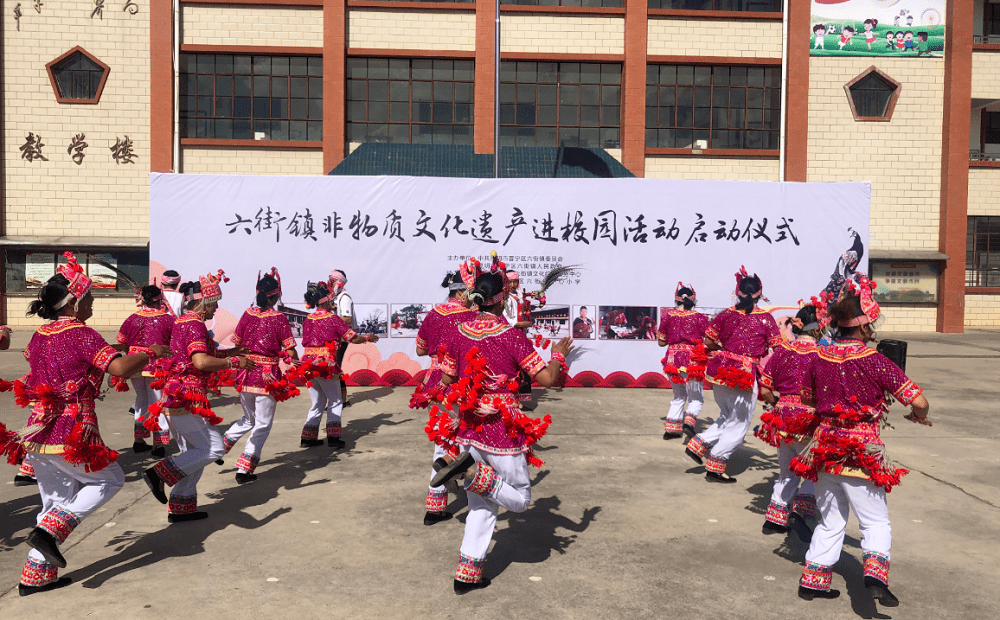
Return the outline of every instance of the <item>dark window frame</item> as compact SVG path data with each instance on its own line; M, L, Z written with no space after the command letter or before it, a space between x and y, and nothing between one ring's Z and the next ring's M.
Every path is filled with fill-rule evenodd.
M771 151L779 148L780 134L780 101L781 67L768 65L703 65L659 63L647 65L646 88L645 148L650 149L693 149L697 140L707 140L709 149L722 150ZM707 105L698 105L706 90L708 99ZM750 105L759 97L760 107ZM721 118L724 109L726 118Z
M621 149L622 63L613 62L501 61L500 123L501 146L553 146ZM583 77L585 71L592 75L596 70L596 79ZM585 99L588 93L593 96L595 87L598 99ZM592 119L595 107L597 114L596 124ZM584 114L590 117L585 123Z
M1000 288L1000 216L967 216L967 230L965 284L966 288ZM996 260L991 260L990 254L997 254ZM985 254L985 265L982 260Z
M890 122L901 93L902 87L901 83L897 81L873 65L845 84L844 88L852 114L857 122ZM893 90L885 91L870 90L870 92L889 92L888 98L882 115L862 115L865 110L859 110L854 94L856 89L864 93L863 84L870 83L873 79L878 80Z
M45 67L57 102L73 104L95 104L99 102L110 73L110 67L81 46L76 46L48 63ZM79 85L79 76L86 76L87 86L86 96L81 96L80 92L64 93L61 85L65 84L60 70L76 56L81 56L97 66L97 70L69 70L76 74L69 81L74 86Z
M474 137L475 111L475 60L456 58L391 57L356 56L348 58L345 96L347 108L345 113L347 142L385 142L419 144L449 144L472 145ZM374 82L376 99L372 98ZM450 90L447 98L443 95Z
M501 13L507 7L514 6L518 7L529 6L545 8L557 7L574 8L624 8L624 0L501 0Z
M249 143L260 142L255 137L259 131L265 134L262 140L321 143L323 138L323 84L322 55L201 52L183 52L181 56L179 106L181 139L235 140ZM304 92L302 97L292 96Z
M647 0L647 9L653 10L703 11L708 12L728 12L781 13L783 9L783 0Z

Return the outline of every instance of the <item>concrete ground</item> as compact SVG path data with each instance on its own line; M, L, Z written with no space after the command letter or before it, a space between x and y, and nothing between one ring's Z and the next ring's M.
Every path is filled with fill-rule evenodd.
M839 599L804 602L795 596L806 546L795 535L763 537L760 529L777 468L774 450L750 436L729 462L735 485L709 485L678 442L660 438L669 391L636 389L574 389L542 393L537 414L550 413L555 420L538 453L547 465L534 474L533 503L523 515L501 512L485 571L494 585L458 598L451 587L463 530L465 498L452 496L455 519L426 528L421 522L432 448L422 433L426 413L407 409L410 389L360 388L351 390L353 406L345 410L345 451L298 448L308 395L281 404L254 485L236 486L232 455L224 466L209 465L200 484L200 504L212 515L206 521L168 526L165 507L153 500L138 473L153 462L131 454L130 394L111 393L98 407L105 441L119 450L128 481L122 491L74 532L63 549L74 584L62 590L20 598L16 587L27 547L24 543L40 505L35 487L14 487L9 466L0 482L0 618L103 617L115 618L358 617L399 618L795 618L979 619L1000 617L1000 456L996 420L1000 333L978 332L963 335L909 334L908 374L927 390L933 428L903 421L904 407L894 405L885 438L893 457L912 471L889 497L894 539L890 586L902 603L897 609L876 608L862 587L860 535L852 517L842 558L835 568L834 586L845 592ZM0 377L11 379L24 373L20 351L30 334L18 333L11 351L0 353ZM9 393L0 396L0 419L17 428L26 418ZM215 406L228 425L242 414L234 393L227 390ZM701 424L707 424L719 411L709 395ZM649 367L656 368L661 353L649 346Z

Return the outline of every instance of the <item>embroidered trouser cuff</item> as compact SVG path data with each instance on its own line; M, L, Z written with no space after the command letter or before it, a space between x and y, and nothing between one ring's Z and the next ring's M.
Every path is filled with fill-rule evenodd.
M884 584L888 584L888 579L890 559L888 555L876 552L863 552L864 577L872 577L879 580Z
M37 527L51 534L60 544L64 542L69 535L77 526L81 520L77 515L61 507L57 506L46 513L39 522Z
M57 580L58 567L43 560L39 560L29 557L26 562L23 568L20 583L26 586L38 587L47 585Z
M448 493L446 490L442 491L437 491L432 489L428 491L425 504L427 512L443 512L447 508L448 502Z
M790 514L789 508L787 504L782 504L775 501L771 500L767 509L766 516L766 521L782 526L787 526Z
M832 567L810 562L807 562L804 567L802 576L800 580L800 586L810 589L815 590L825 591L830 589L832 581Z
M460 553L460 559L455 576L455 580L467 583L474 583L481 580L485 558L477 559Z

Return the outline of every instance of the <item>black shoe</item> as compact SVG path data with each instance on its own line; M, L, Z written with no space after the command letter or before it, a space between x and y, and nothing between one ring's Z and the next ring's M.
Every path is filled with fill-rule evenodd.
M135 415L135 412L134 407L130 407L128 411L129 414L133 416Z
M151 456L158 458L163 458L165 455L165 446L155 446L151 452Z
M18 487L23 486L36 485L38 484L37 479L30 476L25 475L21 474L17 474L14 478L14 486Z
M257 480L257 475L249 473L240 472L235 475L235 481L240 485L253 482Z
M71 577L61 577L48 584L40 586L30 586L19 583L18 590L20 596L27 596L36 593L58 589L69 585L73 582Z
M147 468L142 475L144 480L149 487L155 499L162 504L168 504L168 499L164 490L164 482L159 476L153 468Z
M153 450L153 447L143 441L139 440L134 442L133 447L133 453L142 453L147 452Z
M663 437L664 440L667 440L679 438L683 435L681 433L669 432L664 432Z
M224 459L221 458L216 460L215 459L214 463L219 466L223 466L225 463Z
M685 453L693 460L700 465L703 464L703 459L693 451L689 448L685 448Z
M65 568L67 564L66 561L58 549L58 544L54 536L45 530L35 527L29 534L26 540L27 544L43 555L46 561L60 568Z
M197 511L196 512L180 514L168 513L168 523L176 523L206 519L209 516L207 512Z
M431 488L440 486L464 473L475 464L475 460L470 453L464 452L454 461L440 470L432 479L430 483Z
M777 524L767 520L766 519L762 527L762 534L766 535L777 534L785 534L789 531L789 527Z
M461 581L456 579L454 582L454 590L456 594L461 595L471 591L488 587L492 581L485 577L481 577L479 581L470 583Z
M789 528L795 532L801 542L808 544L811 543L813 533L802 516L793 512L790 515Z
M453 514L447 511L433 512L428 511L425 514L423 522L425 526L429 526L453 518Z
M340 438L336 437L327 437L327 443L328 447L339 449L342 449L346 447L346 443Z
M449 464L444 458L438 458L433 462L432 467L435 472L439 472L443 468Z
M696 430L692 425L684 424L683 427L683 432L687 437L689 441L692 438L696 435Z
M736 478L723 473L721 474L713 472L706 472L706 481L713 483L718 483L731 484L737 482Z
M321 446L325 443L322 439L300 439L300 447L305 448Z
M875 601L886 607L895 607L899 605L899 601L889 590L886 584L874 577L866 576L864 579L864 584L869 593Z
M804 587L800 585L798 588L798 596L803 599L809 601L813 600L814 598L827 599L834 599L840 596L840 591L834 589L820 590L816 590Z
M353 403L349 400L344 400L342 404L342 407L345 408L350 407L352 404Z

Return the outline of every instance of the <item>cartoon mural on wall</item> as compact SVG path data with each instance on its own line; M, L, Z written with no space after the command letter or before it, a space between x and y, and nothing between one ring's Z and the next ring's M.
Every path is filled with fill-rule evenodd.
M943 57L944 48L946 0L812 0L810 32L811 41L810 56Z

